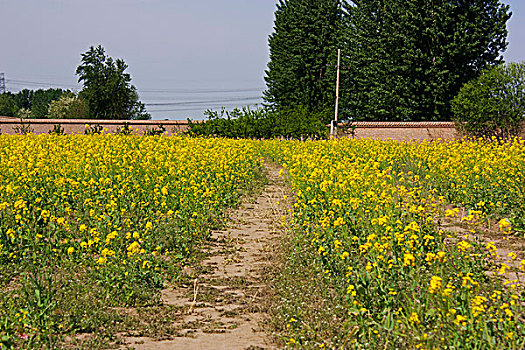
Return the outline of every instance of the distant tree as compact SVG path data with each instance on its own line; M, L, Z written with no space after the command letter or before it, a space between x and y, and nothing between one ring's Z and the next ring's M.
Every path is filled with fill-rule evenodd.
M78 81L83 83L83 89L79 92L79 97L85 101L89 110L89 117L95 119L117 119L121 120L132 119L151 119L150 115L146 112L143 104L139 101L139 97L135 87L131 83L131 75L125 72L128 67L122 59L114 59L106 55L104 49L100 44L97 48L91 46L89 50L81 55L82 59L81 63L77 68Z
M34 91L28 89L24 89L14 94L14 99L18 109L24 108L25 109L31 109L32 102L32 98Z
M87 104L82 98L77 95L75 99L70 105L68 110L69 114L69 119L85 119L89 118L89 108Z
M378 120L449 120L451 112L450 102L457 94L462 85L480 75L483 70L502 62L501 54L506 48L507 22L510 17L509 7L496 0L474 0L462 1L428 0L355 0L347 2L345 14L348 31L346 37L344 66L348 67L343 76L343 106L353 119Z
M54 101L50 103L48 110L47 118L52 119L84 119L88 118L88 108L86 103L80 98L73 93L67 93L62 95L59 99Z
M32 113L33 112L29 109L25 108L21 108L17 111L16 115L18 118L25 119L36 119Z
M59 89L48 89L46 90L41 89L34 91L31 101L31 113L34 118L38 119L42 119L47 117L48 110L50 103L60 98L66 91Z
M341 40L342 28L342 12L340 0L279 0L275 14L274 31L269 38L270 59L265 79L268 88L264 93L265 101L278 109L287 109L301 106L310 111L319 111L334 105L335 85L335 68L338 44Z
M4 94L0 94L0 116L9 117L13 117L15 116L17 111L17 107L13 95L9 93L2 93Z
M519 135L522 124L525 120L525 63L511 63L506 65L500 65L487 70L479 77L464 85L452 103L452 108L456 124L460 131L469 136L490 138L494 137L501 139Z
M24 111L23 115L33 118L41 119L46 117L49 105L53 101L59 99L64 93L68 92L67 90L57 89L49 88L51 89L45 89L31 90L25 89L13 94L13 98L17 107L17 111L23 109ZM30 110L30 113L26 112Z

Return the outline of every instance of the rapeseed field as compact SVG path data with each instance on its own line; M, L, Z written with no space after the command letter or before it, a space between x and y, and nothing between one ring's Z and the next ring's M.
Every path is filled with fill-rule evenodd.
M273 141L264 144L264 152L283 165L297 198L289 221L292 228L300 238L295 243L299 245L311 245L315 253L312 258L322 267L327 286L347 295L341 298L345 310L339 320L342 325L337 340L316 337L299 306L288 303L288 347L342 347L372 349L386 348L451 349L522 349L525 342L525 330L523 322L525 296L522 283L525 262L522 251L499 256L496 244L483 238L480 229L493 221L492 230L497 229L504 240L509 234L523 238L524 199L525 141L516 139L505 142L474 141L418 143L366 140L351 140L307 142ZM457 223L462 229L445 226L445 221Z
M206 239L211 229L223 223L224 209L236 204L243 190L249 189L260 173L258 153L244 141L166 137L143 137L108 135L84 135L62 136L40 135L12 136L0 135L0 284L0 332L2 345L27 344L31 347L54 346L56 335L77 332L89 332L104 325L106 316L96 314L105 307L151 305L157 300L164 281L178 279L183 266L193 263L201 242Z
M0 345L7 347L54 347L67 334L88 333L116 322L107 309L155 304L165 283L183 279L182 268L197 263L210 231L224 223L225 210L235 206L241 197L261 181L265 157L283 166L280 173L288 182L295 196L290 214L284 218L298 248L311 250L307 263L318 267L322 286L336 296L338 316L324 323L337 327L339 334L328 337L309 323L306 315L316 311L292 299L277 308L284 316L283 337L289 348L436 349L522 349L525 345L523 275L525 268L524 251L511 251L502 256L498 244L483 236L489 230L503 238L523 239L525 227L525 141L517 139L505 141L407 142L368 140L291 141L281 140L259 141L157 136L79 135L63 136L41 135L0 136Z

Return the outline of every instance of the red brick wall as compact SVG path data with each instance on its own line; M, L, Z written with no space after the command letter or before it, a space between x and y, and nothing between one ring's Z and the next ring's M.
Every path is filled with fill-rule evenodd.
M384 139L389 139L401 141L407 140L436 140L440 139L447 140L451 140L459 138L453 122L357 122L353 124L356 126L354 138L359 139L369 138L386 140ZM346 134L345 137L352 137L352 135Z
M130 121L108 120L88 120L66 119L33 119L29 120L24 120L24 124L29 126L35 134L49 133L50 130L53 130L54 125L61 125L66 134L83 134L87 124L92 126L99 125L105 129L105 132L114 133L127 122L134 131L135 134L142 135L145 130L150 130L154 128L158 129L159 125L163 125L166 130L169 134L179 133L187 129L188 125L187 121L173 120L164 120ZM16 118L4 118L0 117L0 132L7 134L15 134L15 128L20 126L20 119Z
M460 138L455 129L453 122L356 122L355 138L360 139L366 138L402 140L436 140L440 139L449 140ZM62 126L66 134L79 134L84 132L86 124L91 125L101 125L108 132L114 133L118 128L122 127L125 121L105 120L43 119L24 120L24 123L29 125L35 134L47 133L54 128L53 126L58 124ZM141 135L146 129L158 128L159 124L163 125L169 134L175 134L187 130L188 126L187 121L181 120L150 120L146 121L127 121L136 134ZM16 118L12 118L0 117L0 132L7 134L15 134L14 128L20 125L20 119ZM340 136L347 137L352 137L352 135L342 133L340 127ZM525 139L525 126L521 136Z

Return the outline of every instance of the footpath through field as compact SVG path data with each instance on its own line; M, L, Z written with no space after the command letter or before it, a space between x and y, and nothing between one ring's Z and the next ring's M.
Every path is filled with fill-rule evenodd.
M285 195L285 187L282 179L278 176L279 168L267 166L269 183L253 198L245 198L240 207L231 214L227 230L212 232L207 259L202 262L204 273L197 276L192 285L182 288L178 287L164 290L162 294L162 303L182 309L181 317L172 320L178 336L168 340L159 341L151 338L131 337L126 339L125 348L144 349L270 349L274 347L263 329L267 318L265 307L266 286L263 276L265 268L271 263L272 248L279 237L278 232L283 214L276 204Z

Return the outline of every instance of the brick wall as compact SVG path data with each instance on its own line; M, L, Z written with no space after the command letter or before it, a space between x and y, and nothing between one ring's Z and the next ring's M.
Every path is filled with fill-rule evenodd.
M440 139L447 140L453 140L459 138L453 122L357 122L353 124L356 126L354 138L359 139L369 138L386 140L384 139L389 139L401 141L416 140L420 141L425 140L436 140ZM348 132L345 137L352 137Z
M449 140L453 140L461 137L456 132L453 122L355 122L356 127L354 137L358 139L368 138L381 139L391 139L400 141L407 140L414 140L418 141L427 140L436 140L440 139ZM159 127L159 125L163 125L169 134L174 134L179 133L188 129L188 125L187 121L181 120L159 120L137 121L99 120L53 119L32 119L24 121L25 125L29 125L35 134L47 133L53 129L54 125L61 125L66 134L79 134L83 133L85 129L85 125L100 125L108 132L114 133L118 129L122 127L125 122L129 123L135 134L142 135L144 131ZM20 127L20 119L16 118L0 117L0 132L6 134L15 134L15 127ZM343 133L340 127L340 136L345 137L352 137L352 135ZM521 136L525 139L525 126Z
M175 120L163 120L131 121L109 120L50 119L32 119L28 120L24 120L24 125L29 126L34 134L38 134L49 133L55 126L60 124L66 134L83 134L87 124L91 126L99 125L104 128L106 132L114 133L127 122L134 131L135 134L142 135L147 130L158 129L161 124L169 134L179 133L187 129L188 125L187 121ZM21 126L21 121L17 118L10 118L0 117L0 131L5 134L15 134L15 128Z

